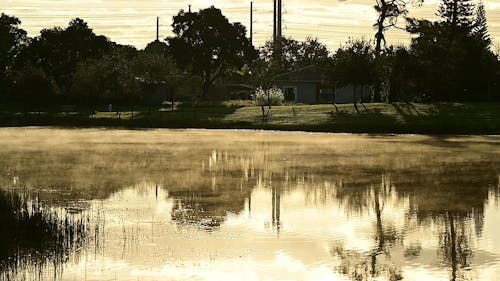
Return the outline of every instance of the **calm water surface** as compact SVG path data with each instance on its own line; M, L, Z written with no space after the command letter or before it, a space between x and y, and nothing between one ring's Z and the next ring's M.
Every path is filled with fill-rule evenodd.
M27 204L41 205L49 225L55 220L64 227L52 227L56 239L47 246L42 241L34 247L29 238L12 239L0 234L4 254L0 254L0 278L23 280L342 280L500 280L500 137L373 136L268 132L189 130L157 130L131 131L95 129L75 130L36 128L0 128L0 186L6 194L22 194ZM14 231L26 223L22 220L13 227L10 219L1 219L2 228ZM73 223L81 230L76 232L63 230Z

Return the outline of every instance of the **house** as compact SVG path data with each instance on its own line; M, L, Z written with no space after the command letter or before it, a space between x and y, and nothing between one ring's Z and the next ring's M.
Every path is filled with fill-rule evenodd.
M273 86L282 89L285 103L299 103L308 104L331 103L335 96L335 103L352 103L354 100L354 91L355 87L351 85L334 89L334 83L327 80L327 76L317 65L312 65L293 71L284 73L274 77ZM356 96L358 101L362 101L371 100L373 92L370 86L366 85L356 87Z

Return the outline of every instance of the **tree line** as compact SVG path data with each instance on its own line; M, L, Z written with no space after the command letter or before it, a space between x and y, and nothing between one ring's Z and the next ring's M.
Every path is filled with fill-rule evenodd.
M232 23L214 6L196 12L180 11L173 19L172 27L173 35L160 41L153 41L142 50L113 42L107 37L96 34L82 18L73 19L66 28L56 27L43 29L37 37L28 37L18 18L1 13L0 21L0 100L5 103L15 103L33 106L69 104L90 105L113 103L126 105L151 103L151 94L163 86L178 100L192 101L231 98L222 94L218 85L245 84L255 88L272 86L274 76L315 64L322 70L325 86L334 88L349 85L371 85L375 91L371 100L376 102L415 101L437 102L446 101L500 101L500 65L498 57L492 50L483 3L474 4L471 0L442 0L437 13L439 20L407 18L407 5L420 5L419 0L378 0L375 9L379 16L374 24L375 32L374 40L351 39L334 52L330 52L324 44L314 38L298 41L292 38L280 38L275 41L269 41L257 49L246 38L246 27L239 23ZM410 45L398 46L386 45L386 30L397 27L402 28L412 35Z

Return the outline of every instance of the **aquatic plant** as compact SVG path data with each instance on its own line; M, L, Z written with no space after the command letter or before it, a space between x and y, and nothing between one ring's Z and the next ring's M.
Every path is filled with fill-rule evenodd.
M54 266L54 275L61 269L60 265L68 260L72 253L82 247L88 232L87 219L46 207L37 199L33 199L25 192L0 190L0 280L9 280L16 279L25 272L40 272L47 266Z

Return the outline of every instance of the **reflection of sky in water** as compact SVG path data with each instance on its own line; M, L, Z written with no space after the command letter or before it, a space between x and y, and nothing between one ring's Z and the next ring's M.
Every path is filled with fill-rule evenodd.
M93 212L99 212L102 229L99 248L88 247L78 263L65 266L63 279L70 280L83 276L90 280L115 279L166 280L349 280L346 276L337 272L340 261L331 254L332 247L341 244L344 250L368 254L375 246L375 213L370 211L363 214L346 215L347 211L334 200L328 200L320 204L314 203L312 198L307 198L302 189L291 190L281 196L281 228L279 234L272 226L271 190L264 188L253 189L251 196L251 210L246 202L244 211L238 214L228 213L225 222L215 229L209 229L193 225L177 225L170 218L177 199L168 197L168 193L160 188L157 197L155 185L141 184L135 187L123 190L106 200L93 202ZM392 227L405 238L390 249L390 262L400 267L406 280L448 280L449 270L437 254L439 227L432 225L418 226L414 218L408 216L408 202L388 199L383 212L384 224ZM491 280L500 273L498 247L495 243L495 230L490 230L500 212L492 197L486 204L485 221L483 236L473 246L472 270L468 274L480 280ZM420 256L413 258L405 257L405 249L410 245L419 245Z
M422 136L381 137L344 135L249 132L209 131L181 131L159 130L131 132L127 131L11 129L0 131L0 139L4 152L0 152L0 185L17 187L28 186L48 202L83 212L91 217L98 233L87 247L63 266L62 280L348 280L357 276L362 280L383 280L402 277L406 280L449 280L455 271L455 280L493 280L500 275L500 227L497 222L500 212L498 205L499 139L494 137L437 138ZM58 146L52 146L50 140L55 131L62 136Z

